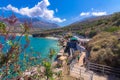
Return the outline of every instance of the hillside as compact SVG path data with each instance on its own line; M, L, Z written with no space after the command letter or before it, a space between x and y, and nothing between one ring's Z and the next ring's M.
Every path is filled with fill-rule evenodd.
M88 43L87 48L90 53L89 61L90 60L92 62L105 65L114 67L118 67L119 69L120 65L120 31L116 31L118 32L109 33L111 32L102 32L93 37L91 41Z
M112 14L111 15L98 17L92 18L87 19L82 21L78 21L70 25L66 26L63 28L62 29L66 31L71 31L82 35L86 35L85 34L89 36L90 37L91 37L98 33L102 31L112 32L120 29L120 12Z
M46 34L47 31L47 34L55 34L53 33L58 34L63 34L70 31L71 32L79 34L85 36L92 38L94 36L98 33L102 32L103 31L112 32L116 32L114 31L120 30L120 12L112 14L111 15L96 17L89 18L85 19L82 21L78 21L67 26L61 27L63 28L58 28L44 31L43 33Z
M57 24L48 22L41 19L33 18L32 19L27 17L28 18L19 18L18 20L22 23L26 21L28 22L32 22L33 27L35 28L39 28L43 30L51 29L58 28L60 26L58 25Z

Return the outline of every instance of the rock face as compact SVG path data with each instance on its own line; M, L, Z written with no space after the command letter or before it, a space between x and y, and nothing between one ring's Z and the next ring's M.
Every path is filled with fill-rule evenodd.
M105 65L115 67L119 67L120 65L120 42L119 38L120 32L111 33L105 32L103 32L99 34L94 37L93 38L88 44L88 47L87 45L89 52L90 50L90 55L89 60L92 62Z

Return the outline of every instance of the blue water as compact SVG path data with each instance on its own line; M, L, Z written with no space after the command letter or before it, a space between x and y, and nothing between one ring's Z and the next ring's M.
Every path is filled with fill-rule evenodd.
M56 40L44 38L39 38L29 37L30 42L28 47L25 49L24 54L29 54L33 52L42 56L42 57L46 57L47 54L48 56L50 49L54 49L56 52L56 54L59 50L58 41ZM0 36L0 43L4 44L6 46L3 48L3 52L5 52L6 53L9 48L10 47L8 47L6 42L2 36ZM23 36L20 42L20 43L22 46L27 43L26 42L26 41L24 36ZM16 41L19 37L19 36L15 39Z
M37 38L29 37L30 42L29 46L26 50L25 49L26 53L30 53L32 48L33 52L36 52L36 54L40 54L42 57L46 57L47 54L48 56L50 49L54 49L57 53L59 49L58 42L57 40L48 39L44 38ZM24 44L25 43L25 39L23 36L21 43Z
M21 70L25 70L28 66L32 65L33 66L41 63L41 59L47 58L49 53L50 49L54 49L56 52L57 54L59 50L58 42L59 41L50 39L42 38L37 38L29 37L30 42L29 45L25 50L25 51L20 54L18 63L21 67ZM25 38L26 37L22 37L21 41L20 42L20 43L22 46L26 43ZM4 43L5 46L7 44L4 39L4 38L0 36L0 43ZM36 57L38 59L35 61L28 59L32 57ZM7 45L3 50L3 52L6 52L9 48ZM12 76L11 74L9 77ZM18 36L17 39L19 38ZM26 58L25 56L26 54Z
M20 54L20 59L21 63L19 64L23 65L23 59L25 58L24 55L29 55L26 57L26 61L27 61L33 65L40 64L42 59L48 58L48 57L50 50L50 49L54 49L56 53L57 54L59 50L58 42L59 41L50 39L42 38L37 38L29 37L30 42L29 47L28 46L24 52ZM34 61L32 61L27 58L31 58L29 57L33 57L37 58L37 60L33 62ZM23 37L21 41L22 44L25 44L25 37ZM24 67L21 68L25 69L25 65Z

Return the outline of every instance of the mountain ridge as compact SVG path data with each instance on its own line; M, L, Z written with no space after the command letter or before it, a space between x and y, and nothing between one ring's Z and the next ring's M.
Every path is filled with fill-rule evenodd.
M36 27L44 30L49 29L57 28L60 27L60 26L54 23L52 23L45 21L42 20L37 18L19 18L18 20L23 23L23 22L27 21L28 22L32 22L33 27L35 27L36 29Z
M95 34L100 32L103 31L110 31L110 29L114 31L114 30L119 29L120 25L120 12L116 12L118 13L114 13L109 15L92 18L89 18L85 20L81 21L77 21L76 23L69 24L71 25L66 26L63 28L61 29L68 31L76 32L76 33L85 35L87 33L89 35L91 35L91 37Z
M54 23L49 22L41 19L36 18L22 17L16 17L14 14L8 17L9 18L0 17L0 21L4 22L9 25L9 22L10 20L13 21L15 20L15 24L14 25L15 27L19 27L19 24L23 24L24 22L31 23L32 23L32 27L34 28L38 28L42 30L52 29L57 28L61 27L60 26Z

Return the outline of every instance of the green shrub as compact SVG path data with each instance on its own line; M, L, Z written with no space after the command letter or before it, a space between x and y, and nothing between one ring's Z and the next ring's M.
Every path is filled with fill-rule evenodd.
M117 26L113 27L108 27L103 30L109 32L114 32L120 30L120 27L115 27Z
M89 37L91 38L97 34L97 32L93 30L89 33Z

